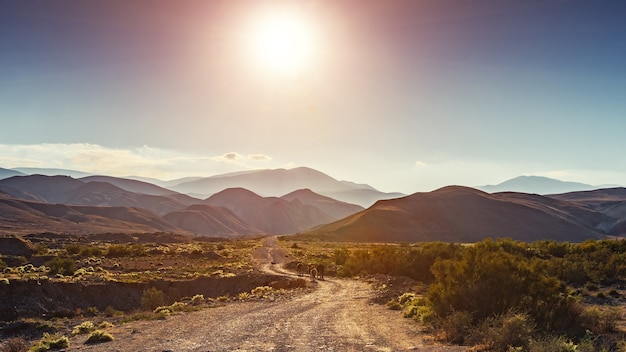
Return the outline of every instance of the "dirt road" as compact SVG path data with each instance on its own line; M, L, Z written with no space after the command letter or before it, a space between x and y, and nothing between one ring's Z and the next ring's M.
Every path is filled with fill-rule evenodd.
M311 283L317 288L308 294L304 294L282 302L246 302L229 304L221 307L169 317L162 321L144 321L129 323L110 329L116 340L98 345L83 345L81 339L73 339L70 350L93 351L408 351L464 351L458 347L440 346L421 332L418 325L410 323L397 312L369 302L374 292L367 283L346 279L329 278ZM264 247L255 250L255 257L263 270L295 276L280 269L279 264L284 261L286 252L277 246L275 237L264 240Z

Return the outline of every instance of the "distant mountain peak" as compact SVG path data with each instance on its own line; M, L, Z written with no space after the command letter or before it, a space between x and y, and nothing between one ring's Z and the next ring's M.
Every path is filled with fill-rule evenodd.
M523 175L508 180L496 185L490 185L475 187L481 190L489 193L504 192L520 192L534 194L554 194L597 189L597 187L587 184L560 180L542 176L527 175Z

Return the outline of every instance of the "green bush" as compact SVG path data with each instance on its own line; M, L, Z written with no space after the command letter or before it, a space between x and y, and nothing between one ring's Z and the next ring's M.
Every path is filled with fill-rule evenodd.
M30 352L42 352L47 351L53 349L61 349L69 347L69 339L65 336L60 335L56 334L52 335L48 333L44 333L42 338L36 343L31 347Z
M113 244L108 247L105 252L105 256L113 258L114 257L118 257L141 256L145 254L145 249L143 245L137 244L130 245L122 244Z
M506 250L500 243L492 241L483 241L465 249L457 258L437 262L433 265L434 283L429 289L428 298L436 315L442 318L454 311L472 312L475 325L489 317L497 316L512 310L527 312L539 327L545 330L567 333L581 333L577 319L579 312L576 308L576 302L567 296L564 285L557 279L546 274L519 250Z
M391 310L402 310L403 307L402 306L397 300L393 299L390 299L386 304L387 308Z
M81 245L77 244L66 244L64 247L68 255L75 255L79 253L82 247Z
M7 268L7 265L1 257L0 260L0 270L5 270L3 269Z
M141 299L141 304L144 310L152 311L161 306L165 306L165 297L163 292L152 286L150 289L144 290Z
M83 246L80 250L79 255L82 257L99 257L103 254L103 250L101 248L94 246Z
M86 334L95 330L96 330L96 327L94 323L90 321L86 321L76 326L75 325L71 333L73 335Z
M73 275L77 268L74 260L70 258L64 257L55 257L55 258L45 263L46 267L50 268L50 274L54 275L59 274L67 276Z
M105 331L101 330L94 330L96 331L91 332L88 338L85 343L88 344L92 344L106 342L115 340L114 339L114 337L109 333Z

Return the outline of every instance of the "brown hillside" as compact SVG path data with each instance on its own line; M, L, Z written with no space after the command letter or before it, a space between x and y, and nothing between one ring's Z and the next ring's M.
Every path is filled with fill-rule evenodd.
M44 232L92 233L103 232L157 232L161 231L174 232L186 232L166 222L159 217L146 210L134 208L116 207L101 207L73 206L26 201L13 198L0 194L0 231L6 233L22 234Z
M474 242L487 238L507 237L524 241L533 241L545 239L564 241L579 241L602 236L599 232L572 220L573 215L568 215L566 210L552 209L546 204L514 194L491 195L471 188L451 186L427 193L418 193L398 199L380 201L368 209L347 218L325 226L309 233L315 235L354 241L373 241L377 242L396 241L418 242L424 241Z
M222 207L206 205L193 205L185 209L172 212L162 217L168 222L180 228L199 235L210 236L228 236L237 235L260 234L260 230L252 228L236 216L233 212L226 208Z
M133 207L147 209L157 214L162 215L176 210L185 209L185 205L167 196L150 195L131 192L105 182L97 182L93 181L85 184L62 195L56 196L53 202L63 204L114 207ZM198 203L202 202L198 199Z
M282 196L281 198L290 201L297 199L305 204L314 206L323 212L337 220L341 219L365 209L361 206L340 201L316 193L308 189L301 189Z
M6 179L0 180L0 189L16 197L35 201L35 197L43 201L54 203L54 198L84 185L82 181L77 180L67 176L55 176L33 175L27 176L16 176ZM17 193L12 192L15 189Z
M230 188L216 194L205 200L206 204L225 207L231 210L241 219L251 226L270 234L287 234L305 230L322 224L326 224L334 220L333 218L311 205L304 204L300 201L296 200L290 202L281 198L271 197L262 197L252 192L242 188Z

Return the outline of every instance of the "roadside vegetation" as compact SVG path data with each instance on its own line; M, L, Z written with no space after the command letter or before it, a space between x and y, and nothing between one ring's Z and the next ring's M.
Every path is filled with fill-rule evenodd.
M103 305L85 306L80 296L74 297L64 304L55 305L58 310L39 317L33 315L8 317L6 313L0 313L0 352L11 351L42 351L62 348L69 343L102 343L112 340L113 336L107 329L113 326L136 320L153 320L164 319L171 315L217 306L244 299L273 300L285 294L285 290L264 286L251 290L247 288L238 291L238 286L255 288L245 281L255 275L255 266L252 260L252 250L261 245L259 238L228 240L197 241L192 238L168 237L162 234L142 234L141 242L122 242L134 237L122 234L96 235L105 239L95 239L90 236L44 234L27 236L35 250L28 254L17 256L0 256L0 289L19 289L33 283L37 288L43 285L94 284L104 288L103 284L122 285L139 290L135 295L127 289L125 299L120 302L125 308ZM220 297L204 297L201 292L185 297L175 290L169 289L167 282L220 282L221 278L229 280L228 289L234 291ZM36 297L25 303L37 306ZM128 299L134 296L136 304L131 306ZM186 286L193 293L193 284ZM4 300L4 295L0 293L0 300ZM75 294L81 294L79 289Z
M418 323L444 342L472 346L475 351L626 351L624 314L626 310L626 241L614 240L561 243L550 241L526 243L505 239L484 241L473 244L456 244L436 242L413 244L381 244L341 242L304 241L283 235L281 245L289 251L287 268L295 271L297 262L325 266L327 277L359 277L373 282L389 308L397 310L407 318L407 323ZM262 244L258 238L209 242L197 241L150 241L122 243L69 236L67 242L56 239L33 243L36 250L31 256L0 257L0 287L24 282L49 283L114 283L139 285L135 308L128 310L106 306L75 308L44 319L22 317L19 321L24 330L21 338L5 340L0 350L23 350L24 344L41 351L81 339L81 343L102 343L114 338L107 328L130 321L167 319L168 316L240 301L255 300L277 301L286 293L285 288L306 287L306 279L279 286L259 286L208 298L199 293L184 297L158 283L205 278L230 280L242 276L254 276L256 270L251 254ZM379 277L404 278L413 283L399 286L396 281L376 281Z
M591 241L580 243L559 243L552 241L525 243L504 239L495 241L490 239L471 245L440 243L365 245L353 243L297 242L283 236L283 241L297 260L308 262L322 261L334 268L337 275L349 277L379 274L409 277L422 289L404 293L387 302L388 308L402 311L405 317L421 322L442 340L457 344L474 346L475 350L507 351L626 351L624 319L626 308L626 241L617 240Z

